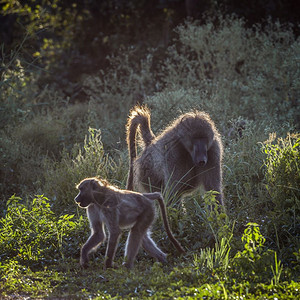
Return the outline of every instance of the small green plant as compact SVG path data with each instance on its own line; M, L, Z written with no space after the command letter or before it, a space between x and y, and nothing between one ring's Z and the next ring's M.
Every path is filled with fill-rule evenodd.
M274 268L271 264L272 274L273 272L273 278L271 280L271 284L274 285L278 285L279 283L279 282L283 268L283 267L280 260L277 259L277 252L274 252Z
M265 239L261 234L260 232L259 225L255 223L248 223L243 235L241 239L244 244L244 251L242 252L243 256L250 260L249 261L253 262L260 258L263 251L264 243L265 243Z
M230 262L230 258L229 256L231 248L230 245L230 241L225 238L221 238L220 242L215 242L215 247L211 249L209 248L201 249L199 254L195 254L193 258L193 264L196 270L201 273L206 270L213 271L219 271L226 272L229 266Z
M230 241L232 233L231 223L227 214L224 206L220 205L216 198L216 193L218 192L213 191L209 191L204 194L204 209L202 212L205 221L211 230L217 243L224 238ZM194 203L197 205L197 202Z
M264 244L266 240L260 231L259 225L255 223L248 223L243 235L241 239L244 244L244 251L238 251L234 257L232 263L237 275L243 277L241 278L250 279L254 281L261 280L268 281L272 273L273 275L272 282L279 282L280 275L282 270L280 262L277 261L277 255L278 254L274 254L274 250L266 249ZM275 255L275 269L273 269L274 255Z

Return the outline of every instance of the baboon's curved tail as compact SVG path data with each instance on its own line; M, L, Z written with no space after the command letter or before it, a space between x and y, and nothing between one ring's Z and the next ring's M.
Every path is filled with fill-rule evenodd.
M161 193L157 192L153 192L155 193L143 193L143 195L153 201L157 200L159 204L162 218L163 220L164 226L168 236L172 243L175 247L180 253L184 253L186 252L181 245L174 236L170 228L170 226L168 220L167 212L163 197L162 197Z
M133 163L136 158L137 154L136 145L136 136L138 129L141 135L143 143L147 147L152 141L155 137L151 129L150 120L150 112L148 108L144 106L135 106L130 112L126 128L126 136L129 154L130 159L130 163L128 176L127 181L127 190L133 190Z
M164 225L166 231L168 236L172 243L175 247L180 253L185 253L185 251L181 245L174 236L172 232L171 231L167 216L166 207L163 199L161 195L158 192L159 196L157 199L159 203L161 213Z

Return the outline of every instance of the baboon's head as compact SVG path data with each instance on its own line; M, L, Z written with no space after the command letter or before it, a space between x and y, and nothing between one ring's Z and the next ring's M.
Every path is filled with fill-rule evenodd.
M210 148L212 144L214 139L214 135L216 130L213 122L207 114L202 112L193 112L185 115L182 119L180 125L180 138L183 145L190 155L195 166L205 166L208 160L208 156L207 152Z
M208 138L204 137L191 137L188 150L195 166L205 166L207 162L208 158L207 154L208 146Z
M102 183L98 179L94 178L89 178L82 180L76 187L80 190L79 191L78 195L74 199L77 204L81 207L84 208L88 207L91 203L97 203L96 199L105 197L104 196L103 186Z

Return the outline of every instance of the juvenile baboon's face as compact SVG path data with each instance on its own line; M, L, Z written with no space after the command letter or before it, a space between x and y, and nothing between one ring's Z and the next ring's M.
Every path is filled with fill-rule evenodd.
M85 180L81 182L77 187L79 190L79 191L78 195L74 198L75 201L80 207L85 208L89 206L93 201L93 184L94 186L93 180Z

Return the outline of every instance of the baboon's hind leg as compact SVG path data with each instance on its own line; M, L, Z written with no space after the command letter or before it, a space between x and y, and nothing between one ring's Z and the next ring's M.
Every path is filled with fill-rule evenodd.
M145 251L152 257L163 263L167 263L166 254L160 250L150 236L150 232L147 232L144 237L142 241L142 246Z

